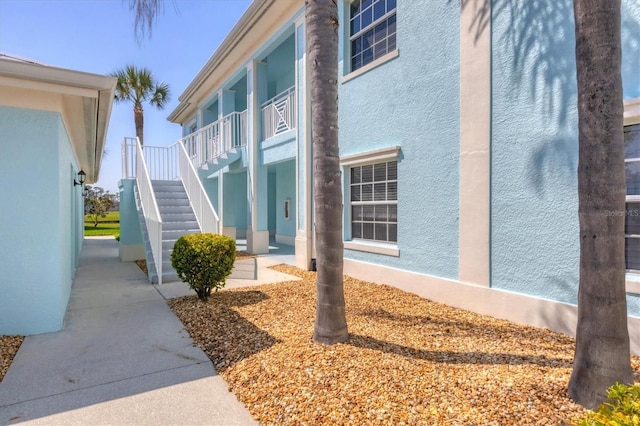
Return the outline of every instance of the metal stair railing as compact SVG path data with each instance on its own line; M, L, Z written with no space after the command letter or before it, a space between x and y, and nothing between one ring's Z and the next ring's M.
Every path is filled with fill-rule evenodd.
M151 179L140 141L136 137L136 182L147 229L151 250L155 265L158 278L158 284L162 284L162 231L163 225L152 184Z
M179 167L180 178L184 186L200 228L201 232L206 233L219 233L219 219L213 207L195 168L183 144L179 142L174 145L178 147Z

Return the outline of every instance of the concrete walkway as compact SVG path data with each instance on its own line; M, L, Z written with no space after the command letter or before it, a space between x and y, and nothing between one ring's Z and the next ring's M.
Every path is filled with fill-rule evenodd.
M204 425L247 425L256 423L242 404L227 389L227 384L218 376L206 355L196 347L178 319L167 306L166 299L194 293L185 283L174 283L152 286L134 263L119 262L117 242L113 239L92 239L86 238L67 309L63 331L27 337L0 386L0 424L96 425L100 424L137 425L149 424ZM279 261L259 257L258 281L228 280L227 287L250 286L268 282L284 281L296 278L264 268Z

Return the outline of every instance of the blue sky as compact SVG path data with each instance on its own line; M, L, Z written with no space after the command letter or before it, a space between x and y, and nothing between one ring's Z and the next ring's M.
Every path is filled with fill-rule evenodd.
M163 111L145 105L145 144L165 146L173 143L182 136L179 125L168 122L166 118L177 105L178 97L209 58L250 4L251 0L164 0L164 11L154 25L152 35L137 45L133 31L134 13L129 11L129 0L0 0L0 52L34 60L49 65L105 75L128 64L149 67L158 80L168 83L171 89L171 99ZM106 142L107 155L103 159L100 177L97 185L117 194L117 183L121 176L120 144L124 136L135 136L132 107L129 103L114 104Z

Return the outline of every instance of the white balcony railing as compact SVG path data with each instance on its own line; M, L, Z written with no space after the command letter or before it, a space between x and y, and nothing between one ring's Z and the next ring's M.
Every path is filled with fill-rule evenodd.
M287 131L296 128L296 107L295 98L296 94L295 87L292 87L264 103L261 107L262 119L263 141L276 135Z
M223 154L233 149L246 145L247 141L247 110L240 112L233 112L214 122L180 139L179 143L183 144L187 153L193 164L196 168L200 168L205 164L212 161Z

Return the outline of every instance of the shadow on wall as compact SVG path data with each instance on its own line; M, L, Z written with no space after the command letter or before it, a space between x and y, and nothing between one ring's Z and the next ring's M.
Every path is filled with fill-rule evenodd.
M545 100L545 113L550 114L557 114L558 121L562 123L566 120L566 105L575 104L576 94L574 51L574 38L571 32L574 28L572 2L568 0L553 2L523 2L516 0L461 0L461 9L474 8L474 18L468 30L474 33L476 41L487 30L490 22L498 18L508 19L509 25L502 34L496 34L498 43L506 54L514 58L513 66L514 90L520 90L523 84L522 77L524 68L531 68L533 78L529 82L529 90L533 99L541 93ZM560 98L550 97L553 92L561 93Z
M574 184L577 172L578 148L575 137L568 136L551 138L551 139L539 142L539 146L533 150L532 158L527 175L533 188L539 196L545 196L545 188L554 186L548 184L547 180L554 179L561 180L560 184L567 183Z

